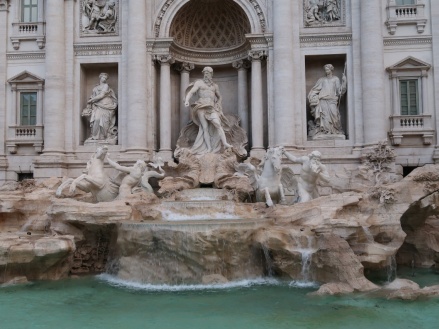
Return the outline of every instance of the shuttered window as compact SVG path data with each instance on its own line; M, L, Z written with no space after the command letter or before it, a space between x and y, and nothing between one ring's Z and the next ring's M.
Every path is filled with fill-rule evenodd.
M418 80L400 80L400 89L401 111L401 115L419 115L418 89Z
M24 92L20 93L20 122L22 126L31 125L36 125L36 119L37 97L37 93L35 92Z

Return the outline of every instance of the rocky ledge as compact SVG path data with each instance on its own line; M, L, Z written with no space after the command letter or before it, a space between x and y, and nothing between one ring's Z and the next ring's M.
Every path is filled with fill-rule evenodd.
M28 280L57 279L70 275L99 273L105 270L121 278L145 282L180 284L185 283L220 282L268 275L295 280L308 280L322 284L318 293L330 294L376 290L377 286L367 279L369 273L384 271L396 260L400 264L439 268L439 227L437 223L439 198L439 166L426 166L416 170L400 182L360 192L348 192L322 197L303 204L283 205L267 208L263 203L237 203L226 200L205 203L202 211L183 198L159 199L154 194L144 192L113 202L91 203L87 195L79 194L73 199L55 199L54 192L60 181L56 179L31 184L1 187L0 195L0 283L6 282L18 276L25 276ZM412 290L403 295L412 298L434 295L437 288ZM393 290L393 298L398 296L409 288ZM197 220L187 220L192 214ZM177 215L178 221L169 214ZM201 220L204 213L207 220Z

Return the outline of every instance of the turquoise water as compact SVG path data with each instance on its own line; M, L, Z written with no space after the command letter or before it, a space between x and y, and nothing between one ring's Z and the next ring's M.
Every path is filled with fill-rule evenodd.
M369 297L363 294L358 294L342 297L308 297L307 293L317 288L299 288L287 283L280 283L273 281L245 281L217 288L153 286L147 285L126 285L107 276L92 278L87 278L54 282L39 282L26 285L0 288L0 329L54 328L65 329L91 328L98 329L125 328L129 329L144 328L171 329L241 329L344 328L366 329L375 328L417 328L438 328L439 310L439 298L414 302L394 301ZM438 280L437 274L433 279Z

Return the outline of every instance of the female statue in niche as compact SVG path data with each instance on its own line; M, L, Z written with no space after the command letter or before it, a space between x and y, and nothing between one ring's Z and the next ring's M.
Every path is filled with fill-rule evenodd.
M330 64L325 64L324 69L327 76L320 78L308 94L308 98L311 108L311 114L315 119L314 124L310 125L310 129L309 136L313 138L319 138L330 137L336 135L345 137L342 129L339 108L340 97L346 92L346 77L344 73L341 81L337 76L333 76L334 67Z
M99 141L114 145L117 141L116 112L118 104L116 96L114 92L110 87L107 82L109 76L106 72L99 75L100 83L94 87L91 96L87 102L87 107L82 111L82 116L90 116L90 120L91 136L84 142L87 143Z

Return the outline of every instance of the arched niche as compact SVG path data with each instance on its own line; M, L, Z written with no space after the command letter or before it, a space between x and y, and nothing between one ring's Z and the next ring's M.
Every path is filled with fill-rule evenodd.
M184 6L189 2L193 2L195 0L183 0L179 1L171 0L166 0L155 14L154 31L154 36L157 38L166 38L170 36L170 30L172 22L175 16L180 10ZM258 0L231 0L244 11L249 20L251 29L250 33L257 34L265 33L267 30L267 14L264 6L261 5ZM217 1L218 0L200 0L201 2L210 3Z

